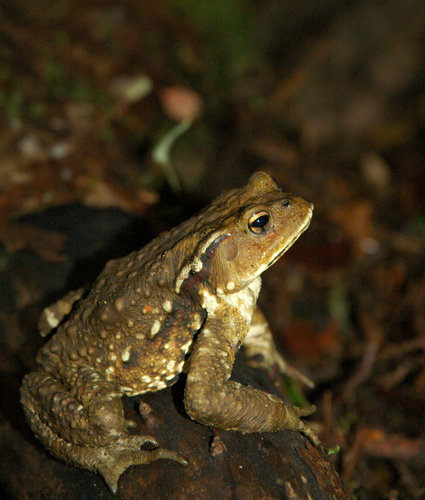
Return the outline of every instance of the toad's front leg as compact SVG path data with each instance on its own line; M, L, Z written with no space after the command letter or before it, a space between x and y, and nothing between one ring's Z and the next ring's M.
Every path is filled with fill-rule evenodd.
M212 315L207 319L192 351L185 391L185 407L190 417L202 423L229 430L237 430L243 432L261 432L288 429L301 431L317 445L319 441L316 434L299 418L314 413L314 406L301 408L285 403L277 397L249 386L245 386L229 379L232 371L235 355L249 328L250 321L246 321L242 315L236 314L233 307L231 311L223 310L225 306L221 306L221 314ZM225 323L225 317L232 318L230 325Z
M142 450L141 446L147 442L157 447L156 441L149 436L130 435L126 430L123 407L120 396L116 393L113 386L100 374L91 368L81 367L71 373L66 385L45 371L33 372L25 376L21 389L21 400L29 423L33 431L51 453L57 457L72 465L88 469L101 474L113 493L116 493L118 480L120 476L129 466L148 463L158 459L171 459L186 464L186 460L176 452L160 448L150 451Z

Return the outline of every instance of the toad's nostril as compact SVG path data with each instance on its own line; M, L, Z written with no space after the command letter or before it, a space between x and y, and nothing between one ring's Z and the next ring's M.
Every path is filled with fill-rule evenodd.
M287 199L286 199L282 201L282 206L286 208L289 208L291 206L291 202Z

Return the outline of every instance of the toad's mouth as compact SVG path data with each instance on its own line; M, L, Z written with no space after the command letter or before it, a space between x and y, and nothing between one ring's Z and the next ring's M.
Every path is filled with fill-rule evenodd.
M286 245L275 255L267 266L267 269L276 263L284 253L286 253L289 249L306 230L309 226L313 213L313 208L310 209L305 219L303 224L298 232L294 234L290 240L286 242Z

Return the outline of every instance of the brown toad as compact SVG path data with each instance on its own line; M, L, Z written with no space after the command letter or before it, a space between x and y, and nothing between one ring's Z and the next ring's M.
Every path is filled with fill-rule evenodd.
M262 366L269 367L277 363L281 370L302 378L295 370L290 368L276 350L268 324L256 304L261 285L260 275L286 251L309 225L313 209L310 203L281 191L269 175L259 172L253 174L246 186L223 194L199 214L170 231L162 234L142 249L125 257L109 262L85 298L81 291L73 292L43 313L41 323L44 333L56 327L57 331L39 352L37 359L40 369L25 376L21 390L21 399L32 430L52 454L68 463L101 473L112 491L116 493L119 476L130 466L165 458L187 463L178 453L158 447L151 451L142 450L140 446L146 442L157 444L152 437L128 434L121 397L157 391L173 384L184 369L187 373L184 402L188 415L199 422L229 430L248 432L273 431L286 428L302 431L316 443L318 439L299 417L313 413L314 407L300 408L285 403L277 397L230 380L235 355L242 344L249 357L263 359Z

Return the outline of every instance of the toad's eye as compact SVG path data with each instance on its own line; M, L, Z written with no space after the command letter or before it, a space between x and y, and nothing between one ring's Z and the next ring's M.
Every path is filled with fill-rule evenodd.
M255 234L263 234L269 229L270 225L270 215L265 211L260 211L262 212L255 213L251 216L248 222L248 226L251 232Z

